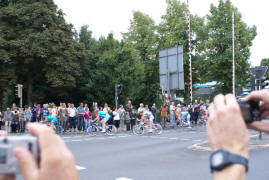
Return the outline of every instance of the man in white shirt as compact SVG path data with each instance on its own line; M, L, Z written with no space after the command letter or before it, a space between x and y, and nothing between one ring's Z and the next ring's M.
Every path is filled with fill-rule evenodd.
M68 120L70 124L70 132L72 132L72 128L74 133L76 129L76 108L74 107L74 103L73 105L72 103L70 108L68 108L68 116L69 116Z

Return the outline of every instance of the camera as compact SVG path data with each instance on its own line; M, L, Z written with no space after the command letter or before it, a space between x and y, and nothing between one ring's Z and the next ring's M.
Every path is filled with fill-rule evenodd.
M20 172L18 164L18 162L15 156L13 156L13 149L16 147L22 147L28 149L33 155L36 161L39 162L39 151L37 137L28 135L24 135L26 136L6 136L0 137L0 174L19 174Z
M240 107L243 118L247 124L249 124L255 121L259 121L261 120L260 117L260 109L259 102L261 101L253 100L248 101L244 100L241 100L243 101L239 101L238 103Z

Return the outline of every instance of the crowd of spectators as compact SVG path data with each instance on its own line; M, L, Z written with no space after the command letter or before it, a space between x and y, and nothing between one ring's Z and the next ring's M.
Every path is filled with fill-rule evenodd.
M191 124L197 124L197 122L208 119L208 112L209 100L204 103L201 99L199 103L196 99L193 104L191 103L182 105L178 103L176 107L174 102L167 104L163 104L159 110L154 102L151 107L142 103L137 107L137 111L130 101L130 99L126 105L120 105L119 108L110 108L106 102L103 107L99 106L97 102L93 102L92 106L88 108L88 104L80 103L78 107L70 103L61 103L57 107L54 103L39 105L41 104L34 103L33 108L27 105L23 108L18 108L14 103L11 108L8 107L5 112L0 112L0 129L4 129L13 133L24 133L26 124L30 122L44 122L48 117L52 118L57 118L59 124L65 133L74 132L81 133L85 132L90 125L92 120L94 119L99 111L103 111L109 114L110 118L107 124L114 124L118 131L130 131L140 117L139 118L141 112L150 111L154 117L153 122L157 122L157 112L160 112L161 122L169 122L170 126L175 126L182 117L182 114L187 113L189 114Z

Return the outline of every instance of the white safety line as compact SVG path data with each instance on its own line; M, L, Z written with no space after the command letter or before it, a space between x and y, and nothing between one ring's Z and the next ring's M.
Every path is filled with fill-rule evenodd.
M79 142L83 140L75 139L77 140L70 140L73 142Z
M129 178L123 177L119 177L121 178L117 178L114 180L134 180Z
M80 166L76 165L76 169L79 170L85 170L87 168Z

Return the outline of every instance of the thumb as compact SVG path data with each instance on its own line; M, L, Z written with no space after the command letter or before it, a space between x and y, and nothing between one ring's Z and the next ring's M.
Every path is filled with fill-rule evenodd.
M38 178L38 167L36 162L33 156L29 151L24 148L18 147L19 148L14 148L13 153L16 158L17 158L19 166L21 172L24 177L25 180L37 180Z

